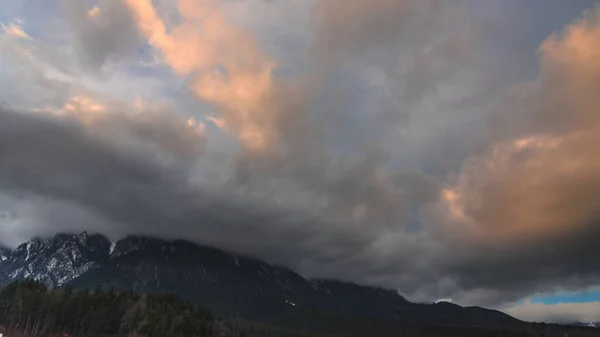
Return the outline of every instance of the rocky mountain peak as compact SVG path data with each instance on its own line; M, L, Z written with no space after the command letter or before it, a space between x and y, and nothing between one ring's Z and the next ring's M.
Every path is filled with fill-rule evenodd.
M106 260L109 254L110 241L101 235L91 235L84 232L79 234L58 234L49 239L35 238L23 244L6 256L2 264L0 279L0 283L4 283L29 278L41 281L52 287L57 287L69 282L89 270L97 266L99 262Z
M127 255L134 252L139 251L146 251L146 250L169 244L166 240L159 239L146 237L136 236L127 236L127 237L117 242L112 250L111 254L111 258L114 258Z

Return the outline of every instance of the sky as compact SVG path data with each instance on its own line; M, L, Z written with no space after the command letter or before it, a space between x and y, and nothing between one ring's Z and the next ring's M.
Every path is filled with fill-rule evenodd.
M600 253L600 161L597 148L600 140L600 6L591 0L447 0L57 0L0 0L0 244L13 248L32 237L83 231L102 233L114 240L133 234L186 239L287 266L307 277L331 278L392 288L413 301L450 300L459 304L498 308L522 319L553 322L600 321L600 260L592 258Z

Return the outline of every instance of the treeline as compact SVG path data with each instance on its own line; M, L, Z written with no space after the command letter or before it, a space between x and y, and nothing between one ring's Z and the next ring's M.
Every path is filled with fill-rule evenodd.
M333 335L302 332L268 325L235 320L221 320L211 312L182 300L175 295L165 294L140 294L132 291L120 292L98 288L91 290L73 290L70 286L63 289L49 289L42 283L31 280L27 280L14 283L0 289L0 333L4 332L6 336L44 337L60 335L63 331L72 337L140 336L155 337L175 336L189 337L334 337Z
M202 337L225 336L239 336L217 320L211 312L198 308L171 295L142 295L131 292L118 293L97 289L92 291L84 290L73 291L70 287L59 290L50 290L42 283L28 280L11 284L0 291L0 325L3 326L8 336L19 334L29 337L55 336L63 331L72 336L134 336L138 335L151 337L166 336L197 336Z

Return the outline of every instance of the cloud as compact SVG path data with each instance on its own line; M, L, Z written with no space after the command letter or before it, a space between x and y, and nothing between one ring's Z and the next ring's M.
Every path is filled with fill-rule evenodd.
M324 152L336 146L328 142L325 124L344 118L337 106L325 108L317 106L318 93L326 92L326 83L336 75L336 69L325 70L322 65L328 63L330 68L339 68L343 62L314 53L314 61L321 69L310 71L309 75L290 79L277 78L273 72L274 64L260 49L250 31L234 26L223 13L216 2L208 1L192 4L186 1L179 1L177 11L185 19L169 28L151 2L132 0L127 2L133 13L140 31L162 55L166 64L170 65L176 73L191 76L190 89L200 98L211 103L216 107L218 115L210 118L214 124L238 136L244 151L237 161L236 178L241 184L260 190L276 181L289 180L288 185L305 189L318 200L330 200L324 210L310 210L324 215L356 221L369 219L376 223L384 222L391 226L396 216L402 216L406 196L397 182L414 173L390 173L386 168L386 154L375 144L352 158L345 158L337 164L332 158L333 154ZM333 12L319 13L320 22L335 20ZM424 181L427 187L410 187L424 190L436 184L419 178L416 182ZM392 39L381 44L395 46L397 42ZM316 41L315 48L322 48L321 41ZM319 29L327 33L328 26ZM386 7L376 9L385 13ZM371 6L367 1L360 6ZM355 43L347 40L343 45ZM379 30L371 33L377 37Z
M18 39L31 40L31 37L26 33L25 33L21 27L14 23L10 23L8 27L3 27L3 37L6 39Z
M96 71L109 62L117 58L121 58L134 51L139 42L139 38L134 24L130 17L130 13L125 8L121 1L100 1L98 5L92 8L87 8L85 2L74 0L63 0L68 14L68 20L75 35L75 46L83 64L87 67Z
M537 322L569 323L584 322L596 322L600 321L600 302L576 303L539 304L529 301L504 310L509 314L523 320Z
M91 9L87 12L88 17L93 18L97 17L100 13L101 12L100 8L96 6L97 7L95 7Z
M199 186L190 179L191 163L179 160L163 161L156 151L140 151L141 147L124 147L98 134L102 129L89 131L62 119L2 111L0 134L2 141L0 173L0 185L5 193L16 197L32 194L39 198L55 212L71 204L78 206L72 213L87 214L97 218L86 225L113 223L101 229L113 236L135 233L165 236L164 223L172 224L170 237L187 237L204 242L272 256L276 252L284 260L291 258L281 251L286 244L297 242L292 252L307 251L307 257L329 260L342 253L337 249L330 252L318 250L321 246L342 240L347 247L360 242L359 235L340 228L326 228L317 231L320 222L307 214L289 212L251 200L245 199L234 190L212 190L210 185ZM279 240L257 246L267 235L276 235ZM173 134L167 139L182 146L188 145ZM42 199L62 201L56 207ZM51 221L47 225L53 228L60 226ZM168 149L164 153L171 154L174 150ZM53 216L60 219L60 213Z
M600 205L595 191L600 187L599 162L594 155L600 127L600 117L597 113L600 103L597 98L599 68L594 59L600 49L599 9L587 11L584 18L549 37L540 47L540 70L538 78L531 82L518 85L508 95L508 105L499 105L490 117L492 122L490 136L493 140L484 152L465 161L454 183L441 194L445 209L443 219L450 219L441 230L458 242L469 245L480 254L493 254L493 260L485 261L497 265L497 272L474 272L472 263L475 257L461 262L465 266L463 283L469 287L479 284L506 296L508 289L536 290L563 279L563 286L579 287L588 282L597 282L599 268L594 264L584 266L585 256L595 249L593 242L600 232L597 209ZM511 269L511 275L500 275ZM530 282L529 288L522 286Z
M108 105L100 103L85 95L77 95L69 98L61 108L54 110L41 110L41 112L75 121L81 124L85 131L104 142L113 143L113 145L132 150L152 152L157 151L156 156L162 155L175 159L179 162L188 162L202 156L206 139L205 124L197 121L192 117L188 118L174 113L167 108L157 105L147 108L142 100L138 98L133 104L114 102Z
M247 2L177 1L122 0L87 8L78 2L66 1L73 37L79 41L77 55L95 69L127 67L132 56L160 61L151 67L106 74L73 70L61 77L34 62L23 62L23 67L47 78L63 79L68 88L43 104L33 101L0 111L0 209L11 216L2 217L3 240L12 245L30 235L81 229L101 232L116 238L130 233L189 239L284 264L308 276L329 277L397 288L411 299L432 301L447 297L460 304L483 304L499 307L535 293L562 287L574 289L599 283L599 265L587 257L597 254L599 171L595 152L600 124L598 112L598 10L589 11L584 18L551 35L539 47L539 69L534 79L504 87L486 51L478 49L487 37L471 19L475 11L462 1L440 4L433 1L392 0L316 1L306 14L308 29L288 28L283 37L295 36L292 56L286 40L276 47L263 45L280 37L277 31L261 37L264 26L230 11ZM195 102L163 107L148 94L134 104L125 103L121 91L135 91L139 78L158 78L165 97L175 100L187 96L177 91L188 90ZM180 78L163 84L167 71ZM37 62L44 62L43 54L33 53ZM88 45L97 36L101 44ZM38 83L24 78L20 83Z
M0 100L4 104L23 109L28 109L52 102L61 101L68 93L70 86L68 82L49 67L39 58L39 41L31 37L22 22L16 20L3 29L0 38L0 60L8 65L0 70Z
M216 106L220 113L218 124L225 127L235 134L246 147L256 152L271 151L277 140L274 113L264 102L271 93L272 87L271 73L274 66L259 49L251 34L233 26L225 19L214 1L178 1L178 10L181 17L181 24L170 28L169 33L164 22L158 15L150 0L129 0L124 2L130 7L140 32L163 56L165 62L178 74L194 76L189 87L199 98Z
M260 155L306 151L307 133L322 143L321 125L343 117L343 105L339 103L324 109L318 106L319 96L331 89L326 87L351 60L356 61L351 72L360 72L369 67L391 74L386 83L393 85L390 95L410 95L414 100L423 95L439 73L446 77L451 65L456 68L456 61L466 59L471 39L467 25L457 24L464 13L449 6L440 6L429 3L420 7L416 1L392 2L388 1L328 2L317 2L313 11L316 25L315 39L311 44L310 60L304 75L290 78L277 77L275 72L291 70L281 68L267 55L250 30L236 26L224 12L220 2L204 0L200 2L178 1L177 12L181 17L178 23L169 24L161 18L153 4L146 0L128 0L127 4L132 11L140 32L162 56L165 62L178 74L190 77L190 90L200 99L212 104L217 109L219 125L236 135L251 155ZM390 51L410 48L416 50L406 53L406 59L396 60L389 57ZM387 106L387 123L395 115L401 115L397 105ZM365 49L373 52L376 62L366 59ZM408 29L417 32L418 36L399 34ZM353 33L349 34L338 26L355 28ZM308 151L316 152L322 144L315 144ZM431 36L449 31L458 33L439 36ZM402 25L398 25L397 17L406 17ZM404 77L409 78L401 84L392 83ZM341 97L326 98L335 101ZM382 97L372 97L374 102Z

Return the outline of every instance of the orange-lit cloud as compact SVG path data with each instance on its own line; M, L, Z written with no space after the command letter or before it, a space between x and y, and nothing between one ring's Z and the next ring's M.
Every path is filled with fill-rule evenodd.
M100 15L100 9L99 7L95 7L91 9L87 12L87 14L90 18L94 18Z
M5 37L14 38L20 39L31 40L31 37L18 25L14 23L12 23L7 26L3 26L3 34Z
M206 0L200 1L180 0L177 7L182 18L182 23L168 29L149 0L124 0L132 11L140 31L161 54L165 62L179 75L191 75L190 89L201 99L214 105L219 113L219 122L215 124L234 133L248 150L258 152L270 152L277 146L276 112L267 103L272 90L272 72L274 65L259 49L253 37L248 31L235 27L229 23L219 10L217 2Z
M22 57L28 60L34 60L34 55L33 48L27 44L33 41L32 37L24 31L19 22L14 22L5 27L3 24L0 36L0 52L6 51L8 55L13 54L18 58Z
M60 113L71 114L76 116L82 120L85 124L90 124L96 119L106 114L108 109L103 105L97 102L86 96L80 95L72 97L69 100L59 112Z
M195 149L203 149L205 137L205 123L192 117L187 118L170 112L164 108L152 109L138 97L130 104L124 103L103 104L86 95L80 94L71 97L58 109L53 109L49 107L34 109L35 112L63 118L68 118L83 124L87 130L98 136L108 137L107 139L138 143L142 142L150 143L156 141L155 139L146 139L148 132L164 135L168 135L170 139L178 139L178 141L171 140L159 144L174 152L178 152L184 147ZM195 155L200 154L202 150L193 150L189 154Z
M78 121L87 126L90 126L109 116L109 111L106 106L85 95L80 94L68 98L66 102L58 109L50 107L34 108L33 111L39 113L65 118L71 118Z
M542 60L539 78L528 86L528 91L518 97L520 104L528 109L521 114L524 136L500 141L492 145L486 153L469 159L464 164L455 185L443 191L441 197L446 205L449 216L459 225L458 229L462 236L485 242L505 243L556 238L592 229L597 225L600 200L595 196L600 187L600 159L597 154L600 141L600 83L598 79L600 71L600 9L587 13L584 19L566 28L562 34L555 34L543 43L540 49Z

